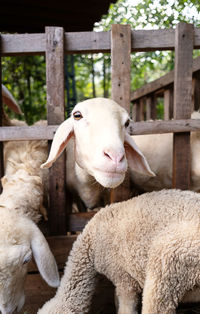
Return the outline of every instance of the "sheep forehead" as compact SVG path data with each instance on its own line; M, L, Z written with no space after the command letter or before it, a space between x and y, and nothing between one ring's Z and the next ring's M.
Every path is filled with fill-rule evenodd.
M124 122L125 122L128 117L128 113L120 106L114 101L110 99L102 98L94 98L82 102L77 104L74 108L72 112L80 111L85 118L90 122L94 120L97 121L103 120L103 121L107 120L111 120L113 119L118 120L120 124Z
M29 224L27 219L16 214L16 212L11 210L7 208L0 208L0 246L9 245L24 244L30 242L30 233Z
M0 277L4 275L8 270L8 272L11 276L11 270L14 269L20 264L22 265L24 259L27 254L31 254L31 250L29 245L25 244L21 245L0 245Z

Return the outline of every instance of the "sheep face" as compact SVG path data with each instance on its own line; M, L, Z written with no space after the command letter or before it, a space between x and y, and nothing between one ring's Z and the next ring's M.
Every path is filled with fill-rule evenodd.
M23 306L25 300L24 289L24 285L25 279L27 272L27 266L29 261L31 260L32 254L30 246L26 245L11 245L4 247L0 247L0 311L4 314L12 313L15 311L19 312Z
M19 312L23 306L25 301L24 286L29 261L30 261L33 255L41 275L46 282L53 287L57 287L59 284L59 277L56 264L53 256L44 237L36 225L30 220L17 214L9 209L2 207L0 213L0 310L2 314L10 314L14 312Z
M47 161L42 167L50 167L67 145L68 142L73 136L75 145L75 161L81 169L84 169L87 174L95 178L102 186L112 188L118 186L124 179L127 168L127 158L130 166L135 170L149 175L153 175L144 157L126 131L129 121L128 113L120 106L115 102L109 99L99 98L95 98L77 104L73 110L71 117L62 123L58 129L55 135L49 157Z

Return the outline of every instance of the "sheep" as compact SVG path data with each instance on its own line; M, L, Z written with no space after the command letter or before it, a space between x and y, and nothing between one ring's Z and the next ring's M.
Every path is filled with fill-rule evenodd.
M146 135L132 136L137 145L147 159L151 169L157 176L151 177L145 175L141 176L131 169L130 172L131 179L134 184L143 188L143 191L148 192L155 190L159 190L165 188L172 188L172 176L173 154L173 133L168 133L166 134L154 134ZM190 189L196 192L200 192L200 169L199 165L200 143L200 132L191 132L191 182ZM193 112L191 118L194 119L200 119L200 112Z
M66 147L67 153L67 184L72 191L76 191L87 207L90 208L96 207L105 188L111 189L116 187L123 182L127 168L127 159L130 168L143 175L154 176L144 156L139 150L126 130L130 120L127 112L113 100L104 98L94 98L78 103L74 108L70 117L60 125L55 134L48 159L41 167L49 169Z
M47 145L46 141L25 141L21 142L9 142L5 144L5 175L2 179L3 192L0 196L0 288L0 311L4 314L10 314L15 310L20 311L25 301L24 290L24 283L27 272L27 264L33 255L41 275L48 284L54 287L59 286L59 276L55 260L44 237L36 224L39 220L42 213L46 218L46 212L43 206L43 192L42 171L39 166L47 158Z
M140 195L124 202L112 204L100 210L90 221L74 243L66 264L61 283L54 298L50 300L39 310L37 314L57 314L88 313L97 278L97 273L105 275L116 286L116 292L119 302L118 314L136 314L139 295L143 290L142 314L175 314L178 303L182 300L193 300L193 294L200 285L200 258L199 254L200 246L200 195L192 191L168 190L161 190Z

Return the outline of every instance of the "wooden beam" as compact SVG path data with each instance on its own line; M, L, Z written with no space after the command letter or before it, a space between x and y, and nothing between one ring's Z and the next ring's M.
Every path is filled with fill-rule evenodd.
M4 127L0 127L0 141L24 140L52 140L56 131L58 127L58 125L53 125L49 126L18 126Z
M182 119L180 120L170 120L166 121L158 120L152 121L138 122L134 122L130 123L130 125L128 129L129 134L132 135L157 134L178 132L178 133L194 131L199 131L200 129L200 119Z
M111 90L111 98L124 108L130 113L130 72L131 66L130 62L131 46L131 30L130 25L121 25L117 24L112 26L111 31L111 85L112 83ZM115 202L119 195L121 196L121 200L125 198L124 192L120 187L116 187L112 192L112 197L110 197L110 202ZM130 181L126 184L130 186Z
M0 57L0 127L2 126L3 118L2 96L2 71L1 54ZM3 144L4 143L0 142L0 178L2 178L4 174L4 159L3 155L4 157L3 148ZM0 181L0 194L2 191L2 185ZM0 45L1 43L1 36L0 38Z
M173 90L174 89L170 88L164 91L164 118L165 120L169 120L173 118Z
M155 93L156 92L163 88L167 89L166 88L168 87L171 88L171 86L174 82L174 71L170 71L165 75L149 83L144 85L140 88L136 90L131 92L131 101L133 102L139 100L139 98L147 96L149 94ZM200 70L200 57L196 57L198 58L193 59L193 60L192 70L195 77L196 73Z
M191 117L192 89L192 66L193 58L192 60L193 48L194 28L192 24L180 23L176 26L175 47L175 59L174 82L174 119L186 119ZM173 188L188 189L190 188L190 133L175 134L175 132L174 137L173 162Z
M46 73L47 95L47 118L48 124L53 125L59 124L64 121L65 117L64 85L64 29L59 27L46 27ZM49 190L50 206L48 215L49 217L49 226L51 235L59 235L66 234L67 226L67 213L66 190L66 157L64 152L49 170Z
M131 30L130 25L122 25L116 24L112 25L111 34L111 85L112 83L111 90L111 98L123 107L130 113L130 64L131 42Z
M193 110L194 110L198 111L200 108L200 71L199 71L195 73L193 80Z
M110 32L72 32L64 34L66 43L65 48L65 53L82 53L111 52ZM164 30L160 29L161 30L131 30L131 52L142 51L167 50L174 50L174 45L175 31L172 29L168 29ZM29 54L45 54L46 45L45 34L2 34L2 55L5 56ZM194 49L200 49L200 28L195 28L194 45Z

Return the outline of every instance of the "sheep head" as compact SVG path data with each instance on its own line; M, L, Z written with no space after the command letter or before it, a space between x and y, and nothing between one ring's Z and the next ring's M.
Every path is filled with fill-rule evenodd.
M36 225L30 220L22 216L16 214L15 211L11 211L7 208L2 207L0 213L0 312L3 314L10 314L14 312L19 312L23 306L25 301L24 284L27 272L28 264L33 255L41 275L50 286L57 287L59 284L59 277L55 260L44 237Z
M66 147L70 139L74 137L75 149L75 160L79 167L83 169L90 175L94 177L102 186L110 188L116 187L123 182L127 168L127 159L129 162L130 167L139 172L150 176L154 175L149 166L145 158L127 132L126 129L130 120L127 112L113 100L102 98L94 98L78 103L73 110L70 118L64 121L58 128L54 137L49 157L47 161L40 167L45 168L51 167L51 166Z

